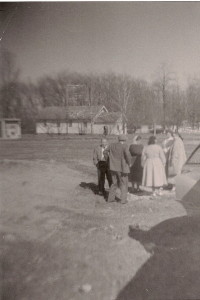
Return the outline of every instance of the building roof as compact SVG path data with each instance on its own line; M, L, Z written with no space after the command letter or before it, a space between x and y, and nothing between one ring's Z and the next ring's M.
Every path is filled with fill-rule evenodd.
M14 118L0 118L0 121L9 121L20 122L21 120L22 119Z
M103 113L100 115L95 119L95 123L103 124L116 123L121 117L121 113L119 112L105 112L107 113Z
M51 106L43 108L40 110L37 118L39 120L90 120L94 119L95 116L98 116L98 112L99 114L103 107L106 112L107 110L103 105L101 106L71 106L65 107L55 106Z

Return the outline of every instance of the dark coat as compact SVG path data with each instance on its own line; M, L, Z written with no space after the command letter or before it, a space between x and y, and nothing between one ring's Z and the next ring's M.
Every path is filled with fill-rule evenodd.
M115 143L114 143L109 146L107 151L109 152L109 156L110 168L111 171L115 171L125 173L127 174L130 173L130 169L129 167L131 163L130 153L129 152L128 145L126 144L122 144L119 142Z
M143 170L141 163L141 158L143 147L143 145L139 144L134 144L130 146L129 150L133 160L133 163L130 169L130 175L129 177L130 181L141 183L142 182Z

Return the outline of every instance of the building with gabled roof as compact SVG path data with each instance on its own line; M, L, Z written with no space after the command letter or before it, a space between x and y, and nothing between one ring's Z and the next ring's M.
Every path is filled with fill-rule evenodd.
M43 108L39 111L36 123L36 133L39 134L43 133L50 134L65 134L69 133L80 134L103 134L105 126L107 127L108 134L120 134L122 131L122 120L121 113L117 112L108 112L107 108L103 105L101 106L70 106L66 107L56 106L51 106Z

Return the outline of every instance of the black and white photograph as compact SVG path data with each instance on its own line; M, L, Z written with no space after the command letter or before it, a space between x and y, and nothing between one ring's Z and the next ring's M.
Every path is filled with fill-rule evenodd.
M0 223L0 300L200 300L200 47L200 1L38 1L2 2L0 4Z

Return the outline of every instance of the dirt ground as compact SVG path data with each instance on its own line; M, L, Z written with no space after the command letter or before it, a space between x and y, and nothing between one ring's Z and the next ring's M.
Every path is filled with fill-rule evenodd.
M127 283L137 274L142 267L153 255L151 242L146 248L138 239L130 238L129 226L148 232L154 226L165 220L178 217L186 216L187 212L172 192L168 192L163 196L152 198L148 195L136 196L130 194L128 205L117 203L106 203L103 198L95 194L96 182L96 172L91 161L93 147L98 143L98 139L77 138L71 139L24 139L20 141L1 141L1 148L0 178L1 186L1 246L0 250L2 271L1 300L45 300L77 300L81 299L94 300L114 300ZM137 298L119 298L132 300ZM161 266L157 265L157 272Z

